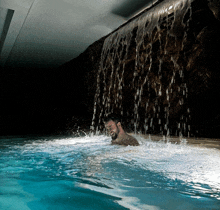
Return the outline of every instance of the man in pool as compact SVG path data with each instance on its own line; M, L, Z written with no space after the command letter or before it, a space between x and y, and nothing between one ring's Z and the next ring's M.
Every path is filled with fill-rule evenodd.
M131 146L138 146L139 144L137 140L133 137L127 134L122 127L121 122L121 118L118 116L112 114L108 116L104 119L104 121L105 127L107 131L110 135L112 139L111 143L114 144L122 145L126 146L130 145Z

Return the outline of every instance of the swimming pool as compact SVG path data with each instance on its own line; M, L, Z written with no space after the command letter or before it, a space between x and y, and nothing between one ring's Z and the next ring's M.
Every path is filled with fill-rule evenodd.
M137 138L141 145L139 147L110 145L110 138L101 134L100 136L88 136L72 138L56 137L2 137L0 141L0 210L37 210L98 209L148 209L156 210L163 209L174 210L178 209L183 210L200 209L220 209L220 151L216 149L201 148L188 145L184 142L181 144L176 144L166 143L162 141L158 142L154 142L149 139Z

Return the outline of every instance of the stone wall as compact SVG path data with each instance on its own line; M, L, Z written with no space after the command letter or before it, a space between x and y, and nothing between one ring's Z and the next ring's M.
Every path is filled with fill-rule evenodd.
M94 126L100 125L104 116L110 112L123 113L125 126L133 130L151 133L213 137L219 137L220 133L218 128L220 124L219 111L217 101L219 97L219 74L220 38L219 5L217 1L195 0L187 8L189 1L182 1L188 3L184 5L177 6L173 13L167 14L161 13L161 8L164 10L165 0L150 10L145 11L135 18L115 31L106 38L102 54L99 54L104 40L99 40L88 49L78 58L68 63L69 67L79 66L79 63L84 64L80 68L87 72L85 85L88 90L85 100L90 102L86 104L90 116L93 111L92 101L94 97L97 102L96 111L93 115L94 121ZM145 17L150 14L151 10L160 11L159 18L155 16L150 23ZM96 87L100 87L98 94ZM140 32L145 29L145 33ZM101 55L103 60L100 62ZM144 27L142 22L145 21ZM99 76L99 80L95 79Z

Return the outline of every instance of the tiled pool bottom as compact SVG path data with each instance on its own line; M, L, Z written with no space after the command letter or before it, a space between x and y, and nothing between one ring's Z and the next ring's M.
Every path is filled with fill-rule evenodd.
M74 138L54 137L30 137L2 137L0 141L0 210L46 210L51 209L55 210L80 209L132 209L136 210L153 209L181 210L220 209L220 151L214 148L196 147L189 145L184 141L177 144L164 141L154 141L138 136L137 138L141 145L138 147L110 145L110 138L105 136L90 136Z

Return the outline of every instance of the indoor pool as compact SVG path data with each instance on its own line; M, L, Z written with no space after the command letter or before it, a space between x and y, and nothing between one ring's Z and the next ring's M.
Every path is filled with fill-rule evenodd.
M203 148L191 146L185 143L177 144L166 143L162 141L156 142L138 136L137 138L141 146L135 147L130 146L126 147L115 145L110 145L111 138L103 135L98 136L88 136L71 138L57 137L2 137L0 141L0 210L64 210L77 209L84 210L127 209L142 210L146 209L153 210L165 209L170 210L185 210L220 209L220 150L214 149Z

